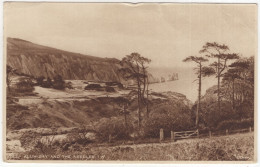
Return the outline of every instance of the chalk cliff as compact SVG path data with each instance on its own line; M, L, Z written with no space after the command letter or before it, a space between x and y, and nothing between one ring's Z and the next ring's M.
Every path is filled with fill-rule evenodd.
M11 66L12 68L17 69L18 73L26 74L35 77L43 76L53 78L57 74L61 75L64 79L68 79L72 80L77 79L87 80L104 81L121 81L122 79L119 74L117 70L121 67L118 60L113 58L102 58L74 53L61 50L36 44L24 40L13 38L7 38L7 65Z

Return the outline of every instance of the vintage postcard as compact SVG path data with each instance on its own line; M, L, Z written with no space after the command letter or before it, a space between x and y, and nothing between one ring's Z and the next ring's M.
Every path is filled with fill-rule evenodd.
M204 162L251 163L256 162L257 153L256 148L256 91L257 29L257 4L211 4L167 3L86 3L4 2L4 11L4 127L3 150L4 160L8 162L90 162L144 162L189 163Z

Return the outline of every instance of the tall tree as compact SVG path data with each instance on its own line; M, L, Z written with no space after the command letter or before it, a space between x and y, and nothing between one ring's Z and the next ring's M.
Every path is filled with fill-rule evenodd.
M239 77L238 72L238 70L236 69L227 69L229 70L225 73L224 73L222 81L224 85L226 81L229 85L231 83L232 90L231 94L232 108L234 111L235 107L235 82L236 78L238 78Z
M128 130L127 117L128 114L129 116L130 112L128 110L128 106L130 103L129 99L126 97L120 97L116 98L116 101L119 106L123 108L120 110L119 110L121 114L122 114L124 115L125 129Z
M147 118L149 118L150 111L149 108L149 102L150 104L149 97L149 78L147 75L147 81L146 94L146 110Z
M232 108L235 109L236 105L236 101L237 101L239 105L241 103L245 100L247 100L248 95L252 94L254 88L253 85L253 81L252 83L254 76L253 71L255 70L251 67L253 67L253 63L251 63L251 59L249 58L245 58L247 59L239 59L230 65L229 64L229 68L225 74L224 72L222 83L223 87L226 87L226 90L230 88L233 91L225 91L227 95L230 92L232 92L230 96L227 96L227 98L231 99L232 103ZM237 96L238 98L235 97Z
M239 57L237 54L233 53L231 54L226 52L229 51L229 47L227 45L223 44L219 44L215 42L212 43L208 42L201 48L200 53L205 53L207 57L218 59L209 66L214 67L215 71L215 74L218 80L218 89L217 93L218 99L217 98L218 104L218 110L220 113L220 82L222 75L222 74L227 67L227 61L230 60L234 59L238 59Z
M122 59L121 64L123 66L120 70L120 71L123 75L123 77L127 80L131 79L134 80L137 86L137 92L138 112L138 126L140 129L142 120L141 116L141 112L143 104L145 104L145 98L144 96L146 91L147 85L146 87L147 81L147 76L148 78L147 72L147 68L149 67L145 66L151 62L151 60L141 56L139 53L132 53L129 55L127 55Z
M203 65L202 64L203 62L207 62L209 60L207 59L202 57L194 56L190 56L186 58L182 61L185 62L191 62L191 61L196 63L197 65L198 66L194 69L196 69L196 73L198 76L198 86L199 84L198 91L198 99L196 113L196 122L195 120L196 127L198 127L199 119L200 102L201 100L201 85L202 73L202 69Z

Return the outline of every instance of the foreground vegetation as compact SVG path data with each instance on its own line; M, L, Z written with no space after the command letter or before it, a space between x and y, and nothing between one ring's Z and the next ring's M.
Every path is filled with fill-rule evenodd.
M239 134L228 136L217 137L202 139L195 139L179 141L172 143L129 145L124 145L108 147L109 146L96 147L91 145L83 147L77 144L72 145L65 151L61 149L53 150L49 150L49 154L44 154L39 151L31 150L30 152L26 152L15 155L8 155L9 159L15 156L14 160L15 159L30 159L34 160L41 159L64 160L133 160L144 160L189 161L235 161L252 161L254 153L254 140L253 133L249 133L245 134Z

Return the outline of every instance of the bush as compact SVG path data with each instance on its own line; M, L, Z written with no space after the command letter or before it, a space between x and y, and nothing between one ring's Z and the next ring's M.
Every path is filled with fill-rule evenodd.
M28 78L20 78L18 83L16 85L16 91L22 93L29 93L33 92L34 88L32 80Z
M117 82L106 82L106 84L105 82L106 86L116 86L117 84Z
M219 123L216 129L219 130L225 130L227 129L232 130L239 129L243 129L251 127L254 127L254 122L253 118L251 119L246 119L239 121L241 120L226 120Z
M115 89L112 87L107 86L106 89L105 87L106 92L115 92Z
M37 85L42 86L45 78L43 77L45 76L41 76L36 78L37 84Z
M205 102L201 103L201 108L199 118L199 122L201 125L199 126L204 126L208 128L213 129L221 122L224 120L237 119L238 116L232 108L232 104L226 101L222 101L221 104L221 108L219 113L218 108L218 103L216 102L209 102L211 103ZM196 111L196 105L194 105L192 112L194 114ZM193 115L193 117L195 120L195 115Z
M244 102L240 104L240 105L236 107L236 114L238 115L238 119L253 118L254 116L254 102L252 101L244 101Z
M119 82L106 82L106 86L116 86L121 89L123 88L123 84Z
M86 90L101 90L102 88L100 84L90 84L86 86L85 89Z
M72 82L67 82L65 85L65 87L69 89L73 89L72 84Z
M84 128L77 128L73 129L70 133L68 133L67 139L65 143L62 143L63 147L62 146L63 151L65 151L69 150L69 147L77 145L77 146L81 147L93 142L94 141L93 139L89 139L87 136L87 134L90 132L94 132L90 130L87 130L87 129L83 127Z
M128 125L129 126L125 127L125 123L123 118L113 117L111 118L102 118L96 126L96 130L100 141L109 141L109 135L111 135L112 139L115 140L127 139L131 138L129 136L133 131L133 124L132 126L131 121L128 120Z
M55 134L48 136L43 136L43 134L41 133L30 131L28 131L23 134L20 139L21 145L24 148L30 152L28 153L35 154L53 154L56 152L57 148L57 146L54 141Z
M64 80L63 80L61 75L57 75L54 77L53 88L55 89L64 90L65 88L65 84Z
M190 117L188 109L187 111L183 111L182 109L178 108L173 108L173 106L169 105L165 105L161 107L151 113L149 118L145 120L144 125L144 132L146 137L159 137L159 134L160 128L163 128L165 137L169 137L170 135L170 131L178 131L189 130L192 128L193 124Z
M42 85L41 86L45 88L51 88L52 86L52 81L48 76L47 81L43 81Z

